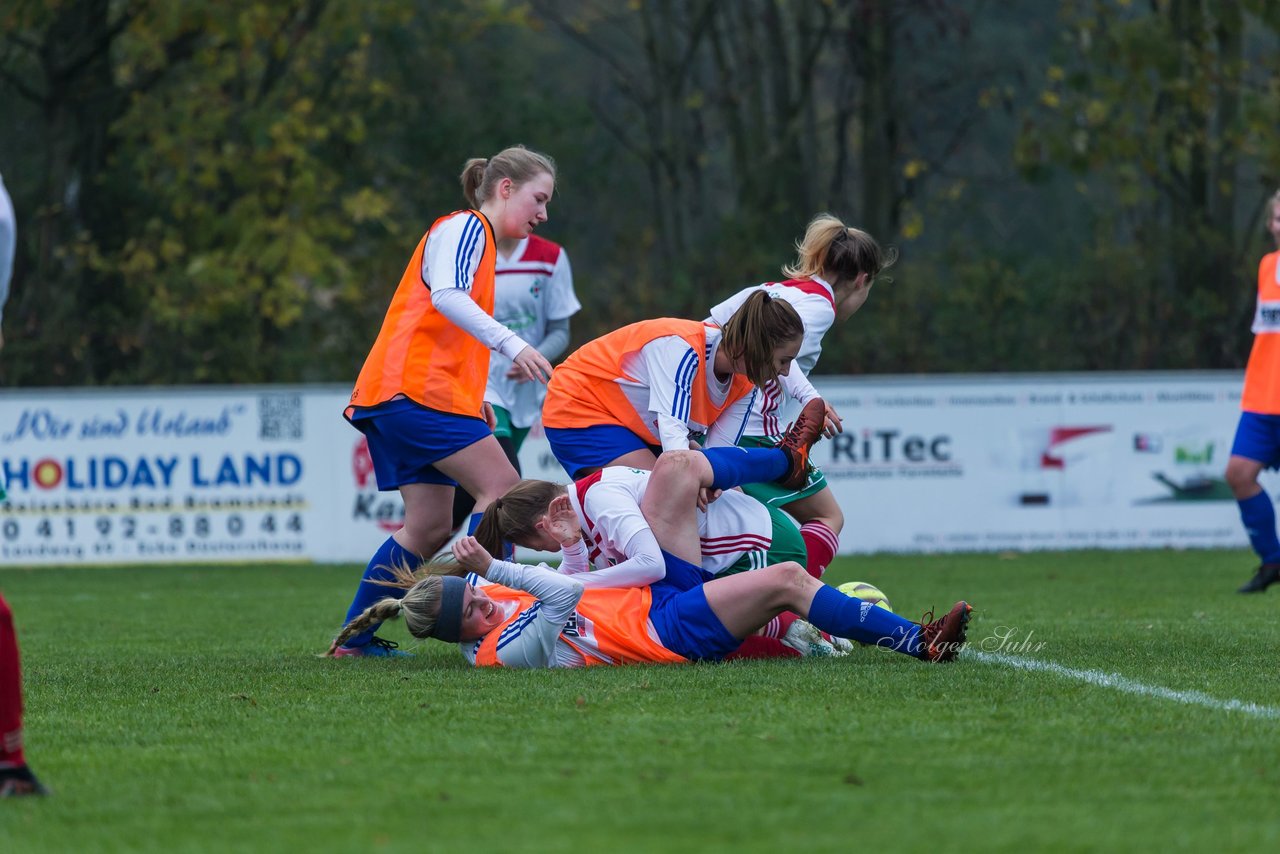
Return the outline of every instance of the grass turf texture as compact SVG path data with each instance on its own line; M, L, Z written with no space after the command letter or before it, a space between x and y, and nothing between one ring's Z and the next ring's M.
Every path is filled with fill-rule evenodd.
M16 615L26 677L28 758L55 796L0 803L0 851L191 850L652 850L656 851L919 850L1275 849L1280 837L1275 805L1280 794L1280 720L1116 691L1063 677L973 660L933 667L869 647L841 659L531 672L471 669L451 647L414 642L398 623L382 632L420 654L411 660L318 659L359 575L357 567L273 566L3 570L0 584ZM1123 675L1143 684L1280 707L1280 676L1275 665L1280 590L1248 598L1232 592L1253 570L1243 552L1160 552L856 558L837 561L827 581L872 581L909 617L964 596L977 606L969 637L978 648L1011 627L1004 652Z

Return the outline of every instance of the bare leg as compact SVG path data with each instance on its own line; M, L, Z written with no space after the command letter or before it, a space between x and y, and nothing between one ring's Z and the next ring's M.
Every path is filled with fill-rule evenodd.
M793 611L803 619L808 619L809 608L817 591L824 585L811 576L797 563L789 562L770 566L757 570L714 579L702 587L711 610L731 634L740 639L747 637L783 611Z
M475 498L475 512L481 512L520 480L520 476L513 466L496 438L491 435L435 463L437 469L458 482L460 486Z
M605 466L619 466L647 470L654 470L658 458L649 448L641 448L629 452L613 460Z
M816 493L786 504L783 508L802 524L811 521L819 521L828 526L834 533L839 534L843 528L844 516L829 486Z
M1253 497L1263 490L1258 480L1263 467L1263 463L1242 456L1232 455L1229 459L1225 474L1225 479L1230 487L1236 500L1243 501Z
M405 508L405 521L403 527L393 534L393 539L403 548L414 554L425 557L434 553L450 535L454 487L442 484L417 483L402 485L399 489Z
M658 459L641 504L641 510L655 537L664 550L696 566L702 563L701 546L696 513L699 489L710 486L714 475L706 456L697 451L671 451L661 455Z

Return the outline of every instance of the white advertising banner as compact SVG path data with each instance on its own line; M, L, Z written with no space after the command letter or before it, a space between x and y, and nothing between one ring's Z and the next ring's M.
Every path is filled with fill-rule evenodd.
M817 378L816 386L844 417L845 433L818 445L814 454L846 516L842 552L1221 546L1246 545L1234 502L1222 478L1238 414L1240 374L1199 374L1045 375L939 378ZM0 392L0 469L8 494L0 504L0 565L292 560L363 562L404 517L398 494L378 492L363 438L340 417L349 390L344 385L189 389L31 390ZM565 479L537 428L520 453L526 476Z

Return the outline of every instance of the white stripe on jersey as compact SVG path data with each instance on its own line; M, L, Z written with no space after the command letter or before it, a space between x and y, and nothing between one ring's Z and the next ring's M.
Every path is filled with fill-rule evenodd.
M456 257L456 287L469 290L471 286L469 264L478 239L483 237L483 228L477 216L470 215L464 229Z
M691 410L691 391L698 364L696 352L690 347L688 351L683 357L675 373L675 392L671 415L681 421L688 422Z

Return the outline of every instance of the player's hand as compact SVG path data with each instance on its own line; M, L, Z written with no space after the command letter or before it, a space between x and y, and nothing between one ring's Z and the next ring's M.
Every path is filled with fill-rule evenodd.
M580 541L583 535L578 517L567 495L560 495L550 501L547 514L543 517L542 524L543 529L555 539L563 547Z
M842 420L838 413L830 404L826 404L826 408L823 434L827 439L831 439L838 433L843 432L843 427Z
M470 572L474 572L484 578L493 560L492 556L487 551L474 537L469 536L458 540L452 545L452 552L459 566Z
M491 432L496 430L497 424L496 414L493 407L489 402L485 401L482 405L481 415Z
M722 490L718 489L713 489L706 487L699 488L697 503L698 509L705 512L708 506L719 498L722 494Z
M532 345L528 345L519 353L513 361L513 369L518 369L528 380L535 380L544 384L548 382L553 369L549 361Z
M513 364L505 373L506 378L514 381L519 384L530 382L530 378L526 374L523 369Z

